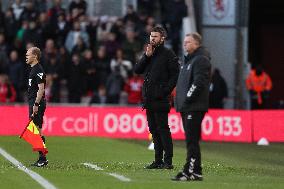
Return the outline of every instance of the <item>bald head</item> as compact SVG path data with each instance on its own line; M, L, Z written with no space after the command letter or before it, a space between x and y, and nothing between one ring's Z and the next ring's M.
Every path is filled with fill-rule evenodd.
M32 53L32 54L36 56L37 58L37 60L39 60L41 56L41 50L37 47L32 47L30 48Z
M26 63L29 64L35 64L39 62L41 56L41 52L39 48L37 47L32 47L30 48L29 48L26 54Z

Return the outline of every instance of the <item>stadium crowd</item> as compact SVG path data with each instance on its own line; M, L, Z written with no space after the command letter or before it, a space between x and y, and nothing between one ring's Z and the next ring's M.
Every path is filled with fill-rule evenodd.
M151 29L157 24L153 14L155 8L151 1L139 1L137 13L130 4L127 8L127 13L122 17L112 17L108 16L94 17L87 14L87 2L83 0L77 0L71 1L65 10L60 0L54 0L51 7L47 6L47 1L35 0L16 0L11 2L9 8L3 11L1 6L0 8L0 103L15 102L26 102L26 93L29 68L25 63L25 51L32 46L38 46L42 51L41 62L47 75L46 84L46 97L47 101L56 103L61 102L80 103L83 97L89 97L91 103L121 103L121 94L126 92L128 97L125 101L131 104L139 104L141 100L142 77L133 73L133 66L144 51ZM186 6L183 0L169 0L160 8L172 10L170 15L165 16L167 11L163 11L161 23L168 29L168 37L174 50L178 53L180 42L179 35L182 19L186 14Z

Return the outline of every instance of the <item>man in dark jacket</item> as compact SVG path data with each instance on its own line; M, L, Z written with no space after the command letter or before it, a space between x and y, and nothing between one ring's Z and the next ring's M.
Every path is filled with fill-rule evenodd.
M170 130L168 123L168 115L170 108L169 97L174 87L175 87L178 76L179 68L177 56L170 50L164 47L164 42L166 35L165 30L161 27L158 26L153 28L150 34L150 42L147 47L146 51L134 68L137 74L144 74L144 82L142 90L143 104L146 111L147 118L149 129L153 139L155 151L155 161L151 164L145 167L148 169L172 169L173 145Z
M184 46L185 50L188 54L185 58L184 62L181 66L176 88L176 109L181 115L186 138L187 154L186 163L182 172L178 173L172 180L181 181L202 180L201 155L199 143L201 136L201 124L205 114L207 112L209 103L209 90L211 67L209 54L201 46L201 36L197 33L191 33L186 35L184 42Z
M228 92L227 85L225 80L220 73L219 69L215 68L213 73L211 81L209 97L209 107L212 108L219 109L223 109L224 105L224 101L228 96Z

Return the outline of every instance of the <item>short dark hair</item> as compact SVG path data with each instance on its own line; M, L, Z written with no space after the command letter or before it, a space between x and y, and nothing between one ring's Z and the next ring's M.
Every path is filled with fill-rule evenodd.
M39 60L41 57L41 50L37 47L31 47L32 54L36 56L37 56L37 60Z
M162 37L167 37L167 33L165 29L163 27L159 26L155 26L151 31L152 32L156 32L160 33Z
M199 33L195 32L191 33L186 34L187 38L189 36L193 38L198 44L199 45L203 44L202 43L202 37Z

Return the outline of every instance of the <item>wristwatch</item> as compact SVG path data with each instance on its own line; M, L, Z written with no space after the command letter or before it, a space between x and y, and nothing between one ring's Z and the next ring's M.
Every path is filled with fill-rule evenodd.
M34 105L35 106L39 106L39 103L35 102Z

